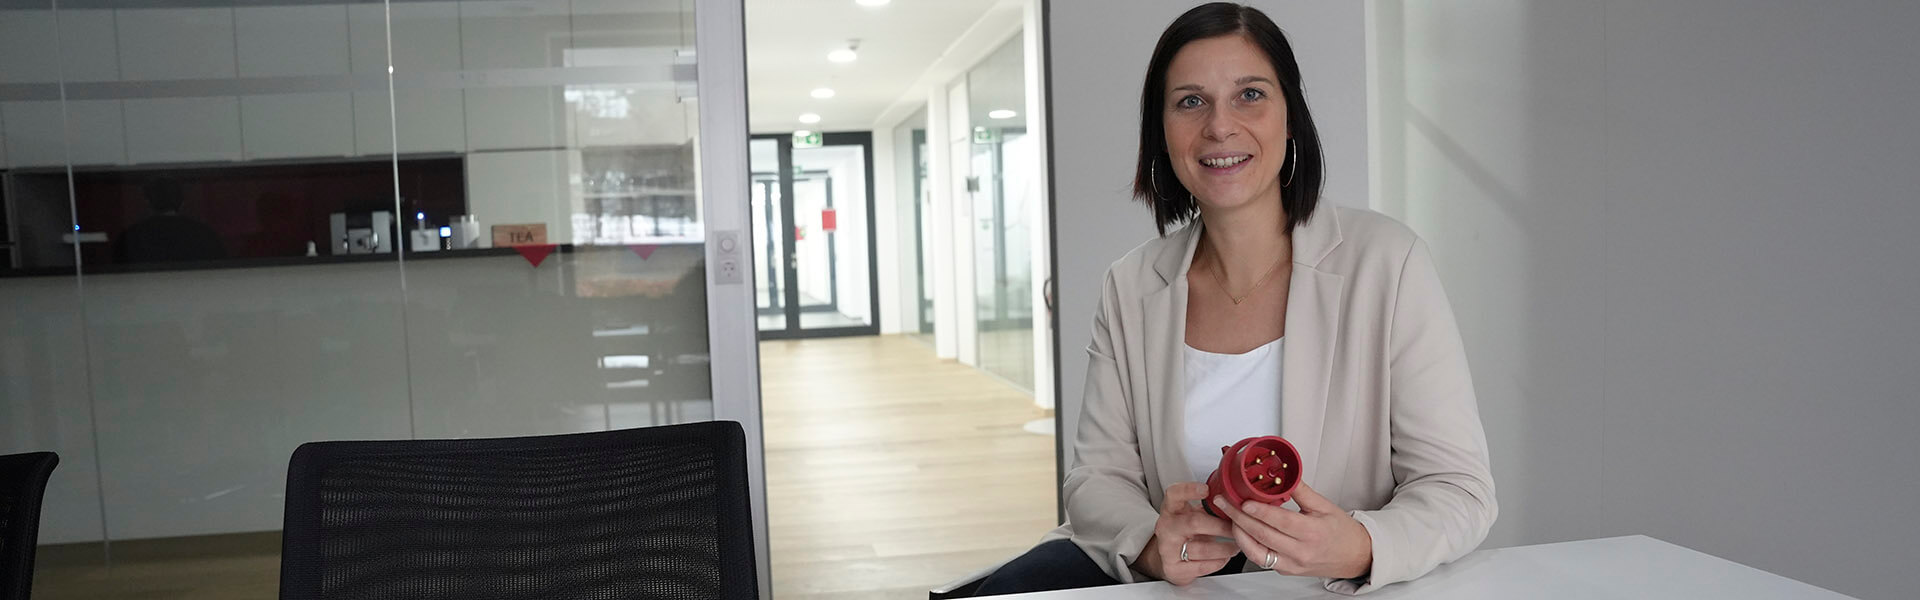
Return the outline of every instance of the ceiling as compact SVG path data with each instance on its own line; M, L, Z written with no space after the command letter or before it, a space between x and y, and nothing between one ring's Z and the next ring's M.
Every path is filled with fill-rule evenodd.
M878 117L911 89L913 85L971 27L996 4L998 0L894 0L885 6L865 7L852 0L745 0L750 130L754 133L783 133L801 129L820 131L872 130ZM828 62L826 53L859 38L858 61L842 64ZM816 87L831 87L837 94L831 99L814 99L808 94ZM811 125L799 123L798 115L810 112L822 116L821 122Z

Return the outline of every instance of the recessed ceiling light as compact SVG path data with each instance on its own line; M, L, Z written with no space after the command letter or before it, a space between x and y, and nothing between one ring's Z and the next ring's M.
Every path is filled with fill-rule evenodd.
M857 54L853 49L847 48L842 48L831 51L827 56L828 60L835 63L849 63L857 60Z
M821 119L820 115L813 113L804 113L799 115L798 119L801 123L810 124L818 123Z
M1000 109L998 110L994 110L988 113L989 118L996 119L1008 119L1013 118L1018 115L1014 110Z
M874 7L883 6L889 4L891 0L856 0L856 3L863 6Z
M812 90L811 89L810 96L816 99L826 99L833 98L836 94L835 90L825 87L820 87Z

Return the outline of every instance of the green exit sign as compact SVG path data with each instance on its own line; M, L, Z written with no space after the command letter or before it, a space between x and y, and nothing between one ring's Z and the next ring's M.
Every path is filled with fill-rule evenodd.
M976 126L973 131L972 140L974 144L992 144L998 142L997 130Z
M823 135L819 132L800 131L802 132L795 132L792 137L792 145L796 148L815 148L823 146Z

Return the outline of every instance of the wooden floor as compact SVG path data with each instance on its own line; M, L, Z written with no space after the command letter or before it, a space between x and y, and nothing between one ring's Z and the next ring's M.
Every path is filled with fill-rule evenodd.
M1024 433L1022 423L1040 417L1027 393L969 367L937 359L925 343L900 336L764 342L761 347L763 397L773 584L778 600L899 598L920 599L930 587L1012 556L1031 546L1055 521L1053 437ZM105 568L97 545L49 546L40 550L33 596L37 600L264 599L277 595L279 535L259 533L114 543L114 568Z
M1024 432L1022 424L1042 416L1029 394L968 366L938 359L926 344L903 336L765 342L760 344L774 597L780 600L847 599L924 599L927 589L1023 552L1056 523L1053 437Z

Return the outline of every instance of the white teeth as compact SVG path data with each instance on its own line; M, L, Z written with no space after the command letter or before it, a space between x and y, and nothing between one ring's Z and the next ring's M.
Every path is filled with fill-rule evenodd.
M1202 164L1212 168L1224 168L1233 166L1252 158L1248 155L1240 155L1240 156L1220 158L1206 159L1201 159Z

